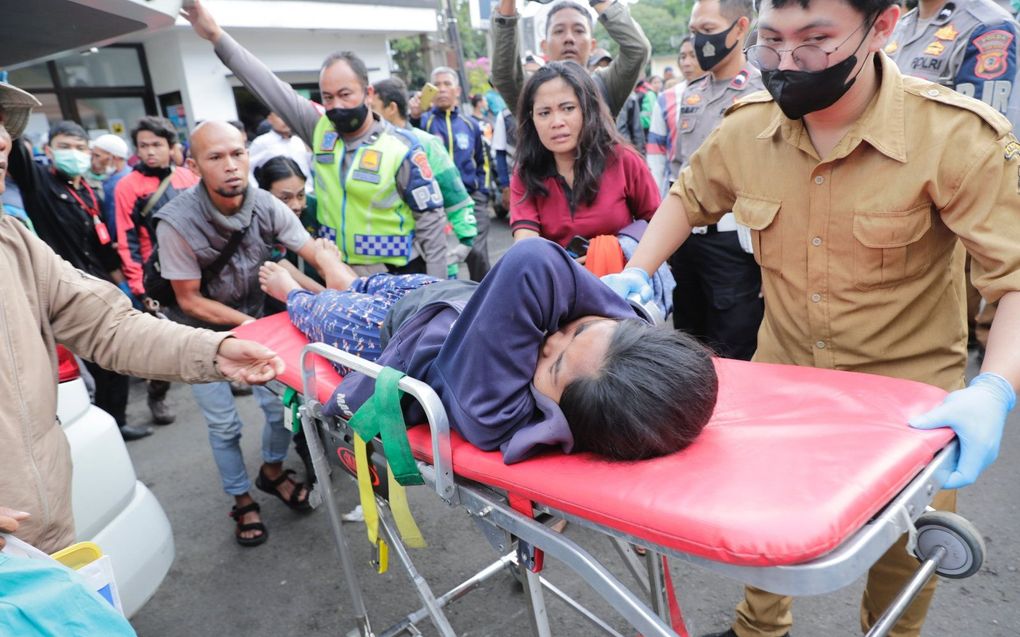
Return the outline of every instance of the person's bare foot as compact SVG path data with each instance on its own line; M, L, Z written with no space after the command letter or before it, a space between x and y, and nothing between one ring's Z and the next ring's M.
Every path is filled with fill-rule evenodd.
M343 261L339 248L334 242L325 238L317 238L315 242L315 250L318 267L325 278L327 288L342 290L347 290L358 275Z
M299 285L289 273L275 262L267 261L260 267L258 276L261 289L268 295L282 302L286 302L287 296L289 292L296 289L300 289Z

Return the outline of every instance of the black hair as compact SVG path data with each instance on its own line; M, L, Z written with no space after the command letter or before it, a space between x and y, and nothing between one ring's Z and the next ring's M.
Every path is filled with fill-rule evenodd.
M592 78L581 66L572 61L562 62L551 62L538 69L526 82L520 96L516 114L518 125L516 165L525 187L525 197L544 197L549 194L544 181L555 169L554 155L541 143L532 116L536 91L546 82L559 78L566 82L573 90L578 99L582 115L582 127L579 133L574 170L573 189L577 202L590 206L597 195L602 175L609 160L625 142L617 131L615 123Z
M749 21L753 21L755 10L755 0L718 0L719 4L719 12L725 18L731 21L735 21L741 17L747 17Z
M131 132L132 141L137 149L137 137L140 131L146 131L150 132L156 136L166 139L168 146L173 147L178 141L178 136L176 130L171 122L167 118L156 116L145 116L138 121L135 127Z
M58 122L51 127L48 139L52 141L53 138L60 135L78 138L89 142L89 138L84 128L76 122L68 120L64 120Z
M358 55L351 51L338 51L327 56L322 65L320 71L324 71L341 61L345 62L358 77L363 88L369 86L368 70L364 62Z
M546 16L546 23L545 32L547 37L552 23L552 19L555 14L563 10L570 9L574 10L581 14L586 20L589 28L589 32L593 31L594 27L591 15L585 6L572 0L563 0L553 5Z
M259 167L255 169L254 175L259 187L263 190L269 191L275 182L295 176L298 177L303 181L307 180L299 165L292 158L281 155L271 158Z
M885 10L896 3L896 0L845 0L852 8L861 14L866 18L870 18L878 15ZM807 9L810 4L810 0L767 0L772 7L779 9L784 7L793 2L797 2L802 8ZM755 0L755 9L759 11L763 0Z
M392 77L377 82L372 85L376 94L381 101L384 107L392 103L396 104L399 116L405 120L408 116L408 99L406 85L400 78Z
M709 350L687 334L664 327L655 327L639 319L628 319L619 323L610 340L603 366L595 374L576 378L564 389L559 404L572 430L576 451L587 451L616 460L638 460L669 454L685 448L699 435L711 417L718 396L718 379Z
M470 96L469 100L472 107L476 107L479 104L485 102L485 97L480 94L475 94Z

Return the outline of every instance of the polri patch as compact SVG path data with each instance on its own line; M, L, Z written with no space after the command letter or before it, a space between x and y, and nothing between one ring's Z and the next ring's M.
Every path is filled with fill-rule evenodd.
M430 180L433 179L433 172L429 163L427 157L423 151L419 150L412 154L411 160L419 169L423 177Z
M1005 74L1008 68L1008 49L1014 38L1013 34L1005 30L997 29L982 34L973 40L973 44L979 52L975 67L975 75L983 79L989 80L998 78Z

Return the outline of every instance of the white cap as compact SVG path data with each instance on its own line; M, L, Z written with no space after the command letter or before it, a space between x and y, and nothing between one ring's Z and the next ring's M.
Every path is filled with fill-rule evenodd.
M129 155L129 150L126 142L119 136L108 133L104 134L92 141L92 148L98 148L107 152L121 159L126 159Z
M32 108L40 106L40 102L31 94L5 82L0 82L0 120L12 138L15 139L21 136L27 124Z

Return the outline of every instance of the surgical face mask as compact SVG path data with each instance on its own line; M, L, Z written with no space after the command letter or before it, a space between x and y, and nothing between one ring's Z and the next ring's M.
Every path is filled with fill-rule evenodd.
M72 178L83 175L91 169L91 158L88 153L74 149L52 149L53 159L53 164L56 170L62 174Z
M727 46L726 41L731 31L737 26L737 20L729 28L722 32L714 34L704 34L695 32L693 42L696 56L702 70L707 72L720 63L737 45Z
M333 108L326 111L326 116L333 124L336 130L341 134L351 134L358 130L369 116L369 108L364 102L358 106L351 108Z
M793 119L799 119L810 113L826 109L834 104L851 88L864 65L858 71L857 75L847 81L858 60L856 55L872 26L868 25L865 37L849 57L838 63L819 71L784 70L776 69L762 72L763 83L786 117Z

